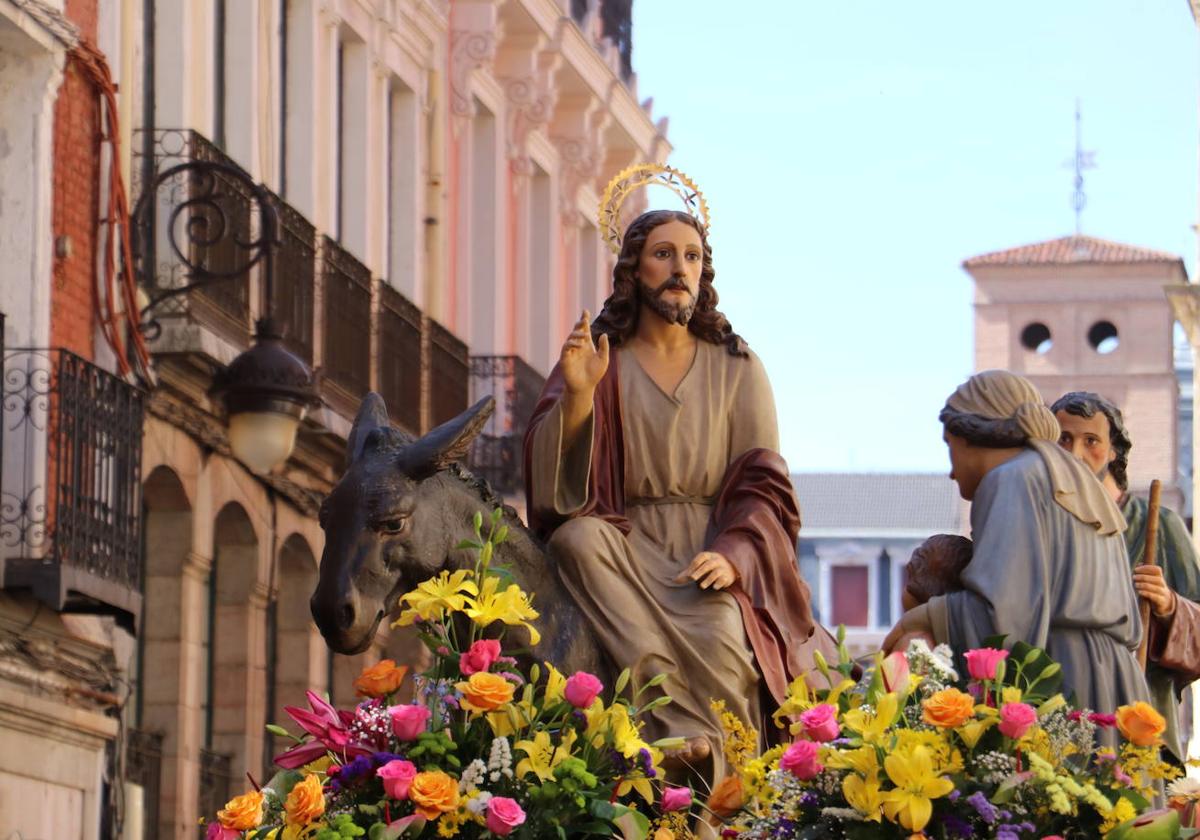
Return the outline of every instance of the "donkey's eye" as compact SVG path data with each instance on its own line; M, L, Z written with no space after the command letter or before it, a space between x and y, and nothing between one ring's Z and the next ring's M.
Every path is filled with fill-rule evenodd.
M380 520L375 523L375 529L380 533L393 536L398 535L406 531L408 527L410 519L409 517L393 518Z

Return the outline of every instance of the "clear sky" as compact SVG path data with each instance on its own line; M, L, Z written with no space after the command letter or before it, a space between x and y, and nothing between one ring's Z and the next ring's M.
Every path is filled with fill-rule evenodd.
M1002 3L927 0L905 3L858 0L635 0L634 61L640 98L654 97L654 116L669 116L673 163L697 180L709 200L720 306L766 364L778 402L783 452L793 470L944 470L948 464L935 417L946 396L972 369L971 281L959 264L972 255L1070 234L1075 230L1071 198L1075 100L1082 102L1084 148L1094 150L1098 168L1087 173L1083 233L1180 254L1193 271L1197 198L1197 31L1185 0L1008 0Z

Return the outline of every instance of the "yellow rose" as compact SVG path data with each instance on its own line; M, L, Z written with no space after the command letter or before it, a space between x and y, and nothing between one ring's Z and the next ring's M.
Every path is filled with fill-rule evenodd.
M309 774L300 782L295 785L287 797L285 804L285 823L289 826L302 826L307 825L323 815L325 811L325 802L319 777L313 774Z
M227 802L223 810L218 812L217 819L224 828L239 831L244 831L259 826L263 819L264 795L256 790L234 798Z
M378 698L395 692L400 686L408 669L406 665L397 667L395 661L385 658L375 665L364 669L358 678L354 679L353 686L358 696L369 698Z
M1159 737L1165 730L1166 722L1163 716L1149 704L1142 700L1130 705L1118 707L1116 714L1117 725L1122 735L1129 741L1138 746L1151 746L1158 743Z
M923 701L923 719L926 723L944 728L954 728L960 726L974 716L975 702L970 695L953 688L948 688L935 693Z
M462 707L472 712L490 712L509 702L514 694L514 685L500 675L486 672L476 672L465 682L456 683L456 688L463 693Z
M419 772L414 778L409 789L409 797L414 804L418 813L428 820L435 820L443 813L454 811L458 808L459 800L458 783L449 775L440 771Z

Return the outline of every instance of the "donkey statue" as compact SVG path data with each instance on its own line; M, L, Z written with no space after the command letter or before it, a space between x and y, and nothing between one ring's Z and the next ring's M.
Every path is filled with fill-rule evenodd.
M494 399L486 397L455 418L415 440L391 426L383 399L370 392L362 403L347 442L347 471L320 507L320 524L326 535L317 588L309 602L314 620L332 651L349 655L368 648L382 619L395 607L399 596L442 571L473 567L474 556L455 547L474 536L471 522L476 511L487 517L501 502L486 483L458 465L494 410ZM493 562L507 566L521 589L535 596L533 602L541 615L537 622L542 638L533 655L568 672L581 669L602 675L609 670L578 609L561 584L542 547L510 508L503 508L510 535L498 548ZM518 644L529 644L524 628L510 628Z

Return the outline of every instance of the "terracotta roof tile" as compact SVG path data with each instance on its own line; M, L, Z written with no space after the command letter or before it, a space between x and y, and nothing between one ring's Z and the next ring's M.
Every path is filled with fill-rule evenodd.
M1010 266L1100 263L1117 264L1178 262L1182 259L1177 255L1086 236L1068 236L1060 238L979 255L965 260L963 264L964 268L983 266Z

